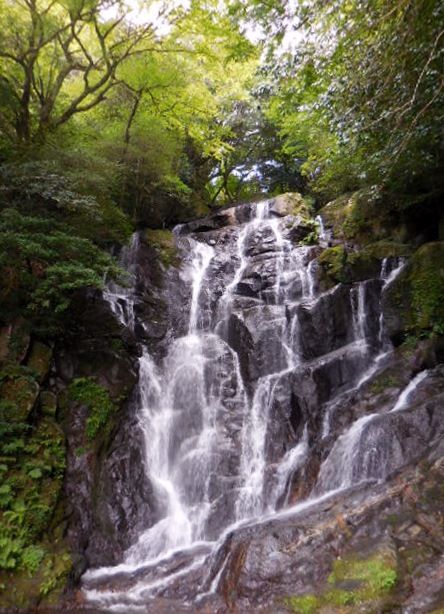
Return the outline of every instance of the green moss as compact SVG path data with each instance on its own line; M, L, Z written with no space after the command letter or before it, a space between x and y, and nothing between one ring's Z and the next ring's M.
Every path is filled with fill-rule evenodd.
M75 379L69 387L68 393L72 400L86 406L89 410L89 414L86 423L86 433L89 441L93 441L101 429L105 427L110 417L115 412L115 405L111 399L107 390L95 382L92 377Z
M390 559L378 556L371 559L364 560L354 559L339 559L335 561L332 572L328 579L328 583L332 585L340 585L349 581L358 581L361 587L358 591L361 598L367 600L378 597L382 593L391 590L396 583L397 577L396 565Z
M433 334L444 335L444 242L426 243L415 252L406 268L400 273L390 286L385 293L385 311L399 320L398 326L404 338L411 337L413 347L419 338L432 336Z
M177 265L178 259L173 233L169 230L157 229L158 230L149 229L145 231L146 239L151 246L155 248L162 263L167 267Z
M345 249L341 244L337 246L328 248L323 251L319 257L319 264L322 266L329 278L336 282L346 282L346 277L345 268L347 260L347 253Z
M425 244L414 254L409 273L409 279L411 287L411 304L415 328L432 330L444 335L444 243L437 242Z
M39 393L39 387L36 381L27 375L18 375L11 377L5 375L0 388L0 394L2 401L2 419L11 422L25 422L28 418L33 408Z
M314 613L318 611L320 606L320 602L318 598L313 595L303 595L301 596L294 596L288 597L283 601L290 611L299 614L310 614Z
M388 388L396 387L400 387L402 385L398 377L385 373L373 381L370 387L370 391L374 394L379 394L383 392Z
M366 244L377 239L383 239L388 236L392 223L390 219L390 204L384 202L378 189L372 187L343 195L331 202L321 209L320 213L327 225L333 227L334 236L339 239L352 240L361 244Z
M334 562L332 571L328 579L328 588L317 595L308 594L304 595L287 597L284 601L287 608L292 612L299 614L313 614L319 612L331 612L333 607L335 611L354 612L356 608L366 604L371 604L386 598L395 587L397 580L397 562L390 553L381 551L368 558L351 557L339 558Z
M57 410L57 396L53 392L47 391L41 391L39 398L40 409L42 414L52 417L55 417Z
M412 250L411 246L398 242L387 240L380 240L366 245L362 252L368 256L371 256L380 259L392 257L406 257L410 255Z

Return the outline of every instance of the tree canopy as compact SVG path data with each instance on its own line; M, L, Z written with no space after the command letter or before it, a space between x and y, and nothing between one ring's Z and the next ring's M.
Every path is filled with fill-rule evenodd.
M165 227L240 200L295 189L311 194L320 204L345 192L366 187L386 197L396 209L436 206L443 193L444 6L439 0L294 0L244 0L172 2L141 0L139 14L130 0L0 0L2 19L0 25L0 215L10 254L1 261L3 279L11 279L12 254L21 267L13 282L23 286L18 303L41 317L47 304L63 312L77 286L100 286L105 270L117 274L107 254L112 246L122 244L136 226ZM82 278L83 282L66 286L59 296L40 300L54 275ZM63 270L63 235L66 239L66 251L83 269L79 272ZM90 267L67 237L76 238L99 268ZM14 285L2 289L5 301Z

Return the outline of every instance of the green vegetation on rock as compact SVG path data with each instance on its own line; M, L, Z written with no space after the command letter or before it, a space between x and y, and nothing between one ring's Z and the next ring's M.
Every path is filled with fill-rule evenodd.
M94 440L99 432L107 423L110 417L115 412L115 405L111 399L107 390L102 386L96 383L93 378L78 378L73 381L69 387L69 396L76 402L87 407L89 412L86 423L86 434L87 438L90 442Z
M417 337L430 335L434 333L442 335L444 331L444 242L431 242L423 245L414 253L406 267L387 290L384 297L385 309L389 323L394 334L402 335L404 339L409 335Z
M174 237L173 233L171 231L163 229L146 229L145 234L148 244L156 249L160 260L165 267L178 264L178 260Z
M345 267L347 260L347 252L343 245L338 245L338 246L327 248L322 252L319 258L319 264L323 267L327 274L333 281L337 283L346 281Z
M379 607L382 601L388 597L397 584L397 561L390 552L380 552L367 558L350 556L338 559L334 562L332 571L328 578L328 585L323 592L317 595L310 594L286 597L285 604L288 609L296 614L311 614L329 612L333 608L345 613L351 613L364 606L371 607L362 611L370 611L373 606Z

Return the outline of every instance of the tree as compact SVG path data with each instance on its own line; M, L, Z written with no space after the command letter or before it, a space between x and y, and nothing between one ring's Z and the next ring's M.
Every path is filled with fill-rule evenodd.
M118 70L123 63L133 56L151 51L158 46L152 24L134 25L127 21L120 0L18 0L12 3L8 0L1 0L0 7L2 18L0 26L0 40L1 98L0 117L3 129L12 138L16 137L23 144L35 140L43 141L48 132L65 124L75 115L86 112L102 102L119 81ZM120 15L114 19L104 21L104 9L120 8Z
M370 3L362 0L300 0L296 3L286 3L279 0L270 0L266 3L240 0L231 4L240 14L257 21L265 34L274 33L274 38L264 41L268 49L268 70L275 82L268 117L280 130L285 140L285 150L305 157L304 171L312 186L322 198L330 198L345 190L376 183L393 192L400 190L426 194L442 192L442 129L444 102L444 4L438 0L379 0Z

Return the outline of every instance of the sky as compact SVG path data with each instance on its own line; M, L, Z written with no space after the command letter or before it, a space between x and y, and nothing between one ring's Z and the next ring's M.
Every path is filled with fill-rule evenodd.
M127 7L126 16L127 20L136 25L141 25L151 23L155 26L156 33L160 36L166 35L170 30L170 25L166 16L159 15L166 3L161 1L123 0L123 5ZM120 14L120 6L116 3L102 11L102 15L105 20L117 18ZM190 4L190 0L169 0L168 5L170 10L180 6L187 8Z

